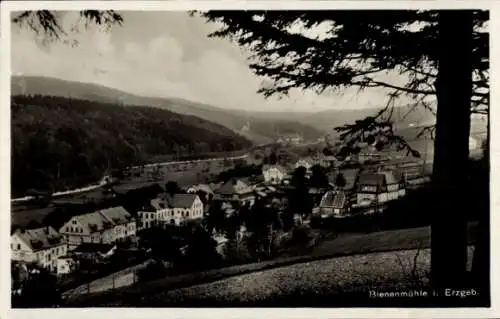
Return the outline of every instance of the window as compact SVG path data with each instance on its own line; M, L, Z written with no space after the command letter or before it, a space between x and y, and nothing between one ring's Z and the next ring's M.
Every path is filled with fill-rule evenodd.
M75 221L74 219L72 222L73 225L76 225L77 223L76 219Z
M189 211L186 211L186 216L189 217Z
M66 227L66 232L69 232L69 227Z
M17 244L17 249L20 250L21 249L21 245L19 244Z

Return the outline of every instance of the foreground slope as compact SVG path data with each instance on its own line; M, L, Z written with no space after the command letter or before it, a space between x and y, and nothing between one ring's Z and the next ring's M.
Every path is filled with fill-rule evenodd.
M247 148L252 144L247 139L220 125L192 116L188 116L149 107L122 107L111 104L49 96L13 96L11 110L12 118L12 190L14 196L21 195L29 189L48 190L58 190L75 187L99 180L105 172L111 168L147 161L156 156L169 154L184 155L197 155L212 152L225 152Z

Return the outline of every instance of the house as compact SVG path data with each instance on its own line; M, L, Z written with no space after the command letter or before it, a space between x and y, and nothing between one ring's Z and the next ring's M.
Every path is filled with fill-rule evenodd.
M52 272L55 272L57 268L57 258L66 255L68 247L66 241L56 230L49 226L46 226L34 229L26 229L22 228L15 231L11 237L11 260L28 263L33 263Z
M345 192L341 190L337 191L328 191L322 198L319 205L319 214L322 218L331 217L342 217L346 215L349 211L349 201L347 196Z
M369 172L360 174L357 187L356 201L357 205L364 206L369 206L374 204L385 203L399 198L404 196L406 192L404 179L400 177L393 171L387 171L383 172Z
M287 174L286 170L283 166L279 165L263 165L262 169L262 173L264 178L264 182L267 184L275 185L279 184L283 181Z
M179 226L189 221L202 219L204 211L202 202L197 194L187 193L189 194L176 194L172 195L168 194L163 194L159 197L151 200L149 205L138 212L139 224L139 230L150 228L156 225L163 227L170 225Z
M421 163L417 161L406 161L408 162L404 162L396 164L396 168L403 174L406 180L417 179L423 178L425 174L424 171L424 163Z
M123 207L119 206L84 214L74 216L60 228L60 233L66 237L70 250L83 243L98 243L109 244L125 240L136 235L136 223L134 218Z
M247 204L251 206L255 203L255 197L254 189L242 181L238 179L231 179L225 183L220 187L214 191L214 200L218 201L229 202L238 202L242 206Z

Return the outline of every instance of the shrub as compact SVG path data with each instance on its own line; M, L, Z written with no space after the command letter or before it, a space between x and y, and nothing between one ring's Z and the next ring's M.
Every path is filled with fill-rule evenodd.
M311 230L309 227L305 226L299 226L292 229L290 241L289 239L288 244L290 246L304 246L308 244L312 237L311 234Z
M157 260L150 262L146 267L139 270L138 269L137 275L139 283L140 282L149 281L165 277L167 274L167 269L163 263L164 262L158 261L160 260Z

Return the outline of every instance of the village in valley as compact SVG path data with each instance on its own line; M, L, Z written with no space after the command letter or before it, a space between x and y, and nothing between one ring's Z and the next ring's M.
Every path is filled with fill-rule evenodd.
M10 267L12 308L148 307L356 307L454 305L490 306L490 217L489 50L488 11L433 10L231 11L151 11L138 10L11 11L10 133ZM477 293L449 299L441 292L451 287ZM405 293L399 298L381 298L396 291Z
M378 151L370 145L358 154L341 159L337 157L320 142L306 143L298 139L284 137L273 144L256 147L244 154L229 154L221 158L189 160L137 166L111 172L95 189L57 194L45 194L37 193L13 203L13 225L11 238L13 278L12 294L20 294L29 277L46 271L57 278L57 286L66 297L108 290L183 273L305 254L320 241L343 232L339 230L332 234L327 225L342 220L383 214L392 202L400 201L408 194L429 182L431 166L423 160L385 151ZM15 225L16 211L20 215L39 216L39 220L24 219L24 225ZM98 282L111 276L113 282ZM177 181L168 179L171 176L182 176ZM345 229L345 233L364 231ZM118 280L128 274L129 280Z

